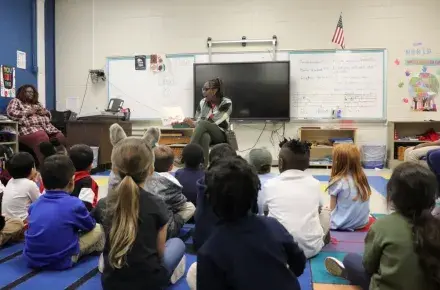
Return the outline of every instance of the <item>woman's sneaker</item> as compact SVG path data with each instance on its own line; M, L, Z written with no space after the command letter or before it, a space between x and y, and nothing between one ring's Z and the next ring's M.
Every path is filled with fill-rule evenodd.
M342 278L347 279L347 274L344 266L343 263L335 258L331 257L327 257L324 262L327 272L334 276Z
M177 266L172 275L170 279L171 284L174 284L183 277L185 273L186 263L186 256L184 255Z

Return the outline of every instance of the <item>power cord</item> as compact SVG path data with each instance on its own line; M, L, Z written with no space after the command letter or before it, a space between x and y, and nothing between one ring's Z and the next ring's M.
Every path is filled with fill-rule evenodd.
M239 151L240 153L254 149L258 143L261 137L264 132L266 127L267 127L267 122L265 122L263 129L262 129L260 134L257 139L254 145L251 147L247 149Z
M80 115L82 110L86 95L87 95L88 86L91 75L89 72L88 75L87 79L84 93L81 104L78 114L79 117Z

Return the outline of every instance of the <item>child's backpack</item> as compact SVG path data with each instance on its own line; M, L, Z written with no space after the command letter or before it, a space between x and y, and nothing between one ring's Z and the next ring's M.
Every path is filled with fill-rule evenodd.
M10 147L6 145L0 145L0 180L6 187L6 185L11 178L9 174L6 169L6 163L10 160L14 153L11 147Z

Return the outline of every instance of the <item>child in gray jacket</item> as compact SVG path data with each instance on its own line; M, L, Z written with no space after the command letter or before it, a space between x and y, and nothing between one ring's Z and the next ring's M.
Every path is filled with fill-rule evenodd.
M180 230L185 223L194 215L195 207L193 203L188 201L186 197L183 194L183 188L179 181L169 172L173 169L174 157L174 151L168 146L159 146L154 148L155 160L154 165L155 171L148 179L145 185L145 190L161 197L168 207L170 214L172 217L168 227L168 238L175 237L179 234Z

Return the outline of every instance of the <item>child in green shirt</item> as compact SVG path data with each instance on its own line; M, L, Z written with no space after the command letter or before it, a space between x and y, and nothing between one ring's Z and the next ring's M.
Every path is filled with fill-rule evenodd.
M379 220L372 226L365 239L365 249L363 258L356 254L349 254L345 257L343 262L331 257L326 259L325 264L327 271L333 275L344 278L359 286L364 290L413 290L418 289L429 290L440 289L440 220L435 218L431 213L434 207L438 188L436 177L429 169L415 163L403 163L395 169L387 186L387 202L395 212Z

